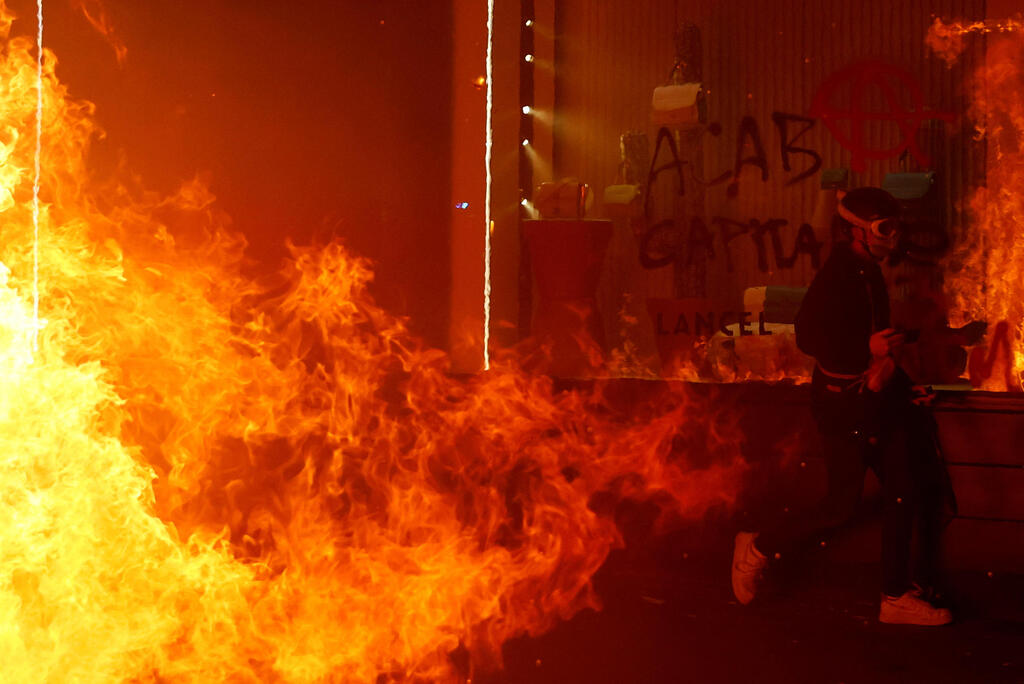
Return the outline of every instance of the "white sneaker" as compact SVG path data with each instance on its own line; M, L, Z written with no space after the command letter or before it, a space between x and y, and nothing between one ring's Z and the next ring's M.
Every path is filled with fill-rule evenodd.
M754 541L758 533L740 532L735 537L731 576L733 592L738 602L744 605L749 604L753 599L763 571L768 563L766 556L756 549Z
M917 595L913 589L898 597L883 595L881 602L879 617L880 622L891 624L906 624L932 626L938 626L951 623L953 619L951 612L947 609L934 606Z

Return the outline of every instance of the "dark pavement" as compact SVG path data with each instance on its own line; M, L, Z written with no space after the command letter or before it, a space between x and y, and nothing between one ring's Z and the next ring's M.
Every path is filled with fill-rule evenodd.
M798 569L769 580L760 596L749 606L739 606L731 594L728 572L730 559L726 548L700 553L683 553L678 540L669 537L644 549L615 552L599 573L594 583L606 605L601 612L586 611L541 637L516 639L505 645L505 671L499 675L477 676L473 681L500 684L584 683L589 684L774 682L852 684L881 682L1024 683L1024 574L962 570L951 573L949 583L958 622L946 627L895 626L878 623L878 566L837 559L824 552L803 561Z

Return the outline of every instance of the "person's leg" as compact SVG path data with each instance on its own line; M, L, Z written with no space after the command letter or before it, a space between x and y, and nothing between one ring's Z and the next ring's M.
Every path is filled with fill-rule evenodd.
M948 609L933 605L910 586L910 557L914 521L919 518L923 501L920 462L925 445L911 405L897 403L883 414L879 466L883 503L882 557L883 591L878 618L883 623L939 626L950 623L953 617Z
M914 476L914 469L912 463L911 432L905 424L894 425L885 438L881 448L880 474L883 518L881 559L882 571L882 590L887 596L902 596L910 588L910 554L914 519L920 502Z
M818 542L823 541L853 518L861 499L866 469L866 446L861 435L834 434L826 437L825 442L827 449L825 460L828 481L826 498L822 512L823 523L820 527Z
M866 467L864 455L864 447L859 435L855 435L848 431L822 430L827 482L826 494L811 511L788 519L784 524L762 531L755 540L756 548L768 557L805 549L829 539L853 517L861 498Z
M811 511L803 515L791 517L786 523L757 532L739 532L735 538L731 576L734 594L740 603L747 604L754 598L762 574L771 558L801 550L825 540L853 516L862 492L865 469L863 434L856 427L860 407L857 395L845 394L821 399L820 395L812 400L812 407L823 438L827 479L827 493L820 503Z
M943 578L941 554L943 532L950 521L955 515L955 500L938 443L935 425L929 410L915 407L910 424L911 434L913 476L918 490L919 503L917 511L917 552L914 559L912 578L929 596L938 596L942 592Z
M944 508L944 497L940 489L929 481L920 494L921 502L918 508L917 525L918 544L913 566L913 579L916 584L931 595L935 592L941 592L944 584L942 566L942 536L948 523Z

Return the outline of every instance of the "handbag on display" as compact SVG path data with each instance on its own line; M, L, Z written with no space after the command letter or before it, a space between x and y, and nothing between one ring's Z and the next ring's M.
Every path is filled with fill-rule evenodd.
M663 86L655 88L652 98L652 123L656 126L679 126L689 124L698 124L701 118L698 103L698 99L701 92L701 83L683 83Z
M568 218L577 219L584 218L593 201L593 197L588 185L572 178L542 183L537 187L534 197L534 206L543 218Z
M641 185L634 183L623 182L627 175L625 171L625 161L620 166L616 183L608 186L604 190L602 200L606 215L612 218L629 218L639 216L642 210L641 204L642 200Z

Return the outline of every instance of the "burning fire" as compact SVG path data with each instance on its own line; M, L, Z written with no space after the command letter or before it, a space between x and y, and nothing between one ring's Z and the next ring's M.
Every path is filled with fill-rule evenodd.
M968 22L953 22L947 23L936 17L926 36L926 44L949 64L954 63L966 47L965 39L976 34L1005 33L1015 33L1024 30L1024 18L1019 17L1000 20L988 20Z
M172 197L157 196L132 181L91 180L86 155L97 129L91 104L72 99L54 73L56 58L45 54L39 287L42 319L38 352L32 355L32 178L36 93L34 44L10 34L12 15L0 2L0 29L7 43L0 59L0 202L5 236L0 247L0 359L5 387L0 399L0 642L4 682L212 681L265 682L453 680L459 675L448 654L463 645L476 663L499 662L501 642L516 634L536 634L596 602L589 579L621 539L613 521L590 504L597 493L642 497L658 492L676 515L697 516L732 499L740 470L738 430L706 401L676 391L626 415L611 408L600 391L556 393L548 379L518 372L511 362L467 382L449 378L443 353L424 348L367 295L370 267L338 244L294 248L286 270L262 283L241 276L244 240L230 231L203 184L189 181Z
M927 43L950 63L963 51L965 37L973 33L995 33L988 40L986 60L974 76L970 112L979 137L984 136L990 149L986 186L979 188L969 200L972 222L950 259L945 285L951 296L951 317L956 325L975 319L989 321L990 338L986 347L974 349L970 360L971 382L990 391L1024 390L1024 230L1024 94L1024 20L1017 18L1002 21L946 24L937 19L929 31Z

